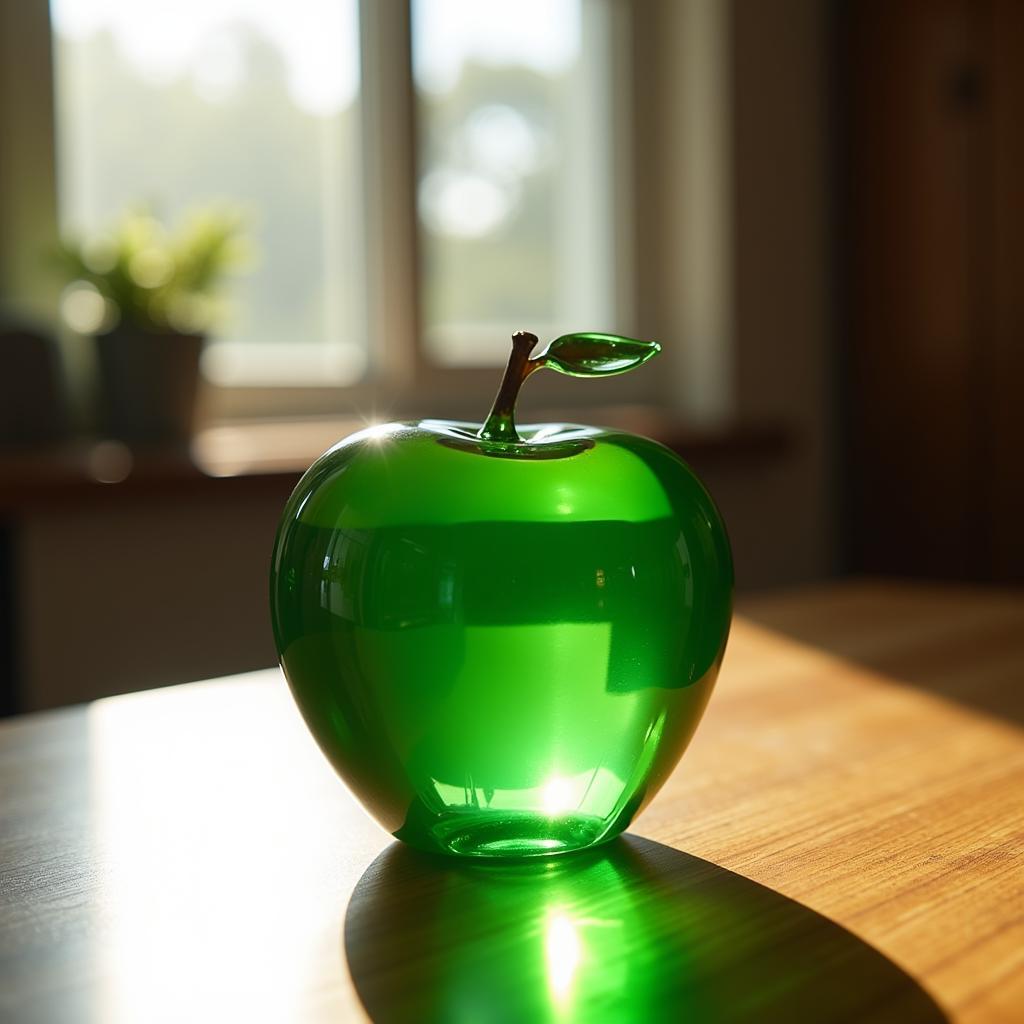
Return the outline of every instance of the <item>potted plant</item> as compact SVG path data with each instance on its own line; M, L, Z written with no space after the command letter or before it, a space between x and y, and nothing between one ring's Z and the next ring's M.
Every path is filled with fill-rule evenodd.
M244 262L246 251L240 214L222 208L192 212L173 233L145 209L128 213L110 231L85 239L63 241L58 259L69 281L62 298L62 313L73 330L96 336L101 401L100 428L108 435L135 442L181 442L190 436L197 394L200 356L205 337L223 311L217 295L227 273Z

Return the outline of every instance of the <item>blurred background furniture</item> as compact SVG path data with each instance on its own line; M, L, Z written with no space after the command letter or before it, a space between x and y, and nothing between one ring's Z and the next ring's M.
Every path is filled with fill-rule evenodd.
M59 351L55 339L24 326L4 325L0 322L0 358L4 372L0 376L0 453L5 449L52 445L65 439L69 431L69 413L62 379Z

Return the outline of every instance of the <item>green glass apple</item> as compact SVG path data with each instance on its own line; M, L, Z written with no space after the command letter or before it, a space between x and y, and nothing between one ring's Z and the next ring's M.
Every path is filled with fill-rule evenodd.
M493 409L484 426L431 420L370 428L347 438L322 455L302 478L285 509L274 550L270 580L273 626L281 663L299 708L325 755L374 817L392 834L422 849L469 856L536 856L583 849L620 834L658 790L681 756L703 713L722 659L731 616L732 562L724 525L708 493L687 466L665 447L643 437L585 426L554 424L515 428L514 405L522 381L542 366L577 376L607 375L632 369L660 351L656 344L600 334L568 334L531 359L536 336L518 335Z

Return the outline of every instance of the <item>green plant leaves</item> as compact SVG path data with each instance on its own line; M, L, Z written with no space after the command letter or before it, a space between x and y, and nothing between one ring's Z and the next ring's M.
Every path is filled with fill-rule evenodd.
M544 365L561 373L578 377L608 376L626 372L639 366L660 352L661 347L658 343L638 340L605 333L586 332L565 335L555 339L537 359Z
M243 268L249 254L245 234L246 218L242 211L228 205L193 209L175 231L171 231L145 207L128 210L108 230L87 239L69 239L60 244L55 255L55 267L75 286L97 292L107 305L107 320L122 320L146 330L173 330L188 333L208 331L219 318L218 289L229 272Z

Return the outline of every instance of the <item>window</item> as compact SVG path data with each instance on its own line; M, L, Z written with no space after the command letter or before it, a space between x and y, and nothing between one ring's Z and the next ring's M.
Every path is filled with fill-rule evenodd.
M367 363L362 307L358 19L355 0L175 0L53 0L57 102L59 210L62 230L87 233L99 232L132 205L146 204L162 220L173 221L198 204L229 203L246 213L256 245L255 267L232 283L231 321L203 358L206 374L222 384L329 382L348 385L362 376Z
M625 329L615 305L617 237L610 0L411 0L407 15L382 19L381 11L405 9L404 0L376 0L362 9L352 0L51 0L57 89L59 211L62 231L97 232L128 208L144 205L172 223L191 207L227 202L245 210L259 258L251 272L230 284L231 319L207 347L203 372L221 387L352 386L381 379L380 353L387 345L414 367L467 368L504 362L510 331L524 326L548 337L568 329ZM378 228L371 211L389 206L396 168L379 171L393 157L375 120L393 116L392 108L367 101L361 67L398 89L412 85L416 143L398 168L413 195L406 232L379 232L377 259L366 241ZM408 338L384 338L370 295L414 310ZM415 239L411 274L385 280L396 251ZM368 15L385 29L367 32ZM398 47L393 32L412 33Z

